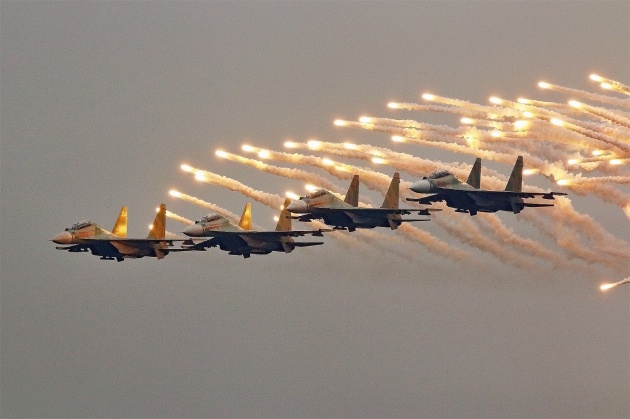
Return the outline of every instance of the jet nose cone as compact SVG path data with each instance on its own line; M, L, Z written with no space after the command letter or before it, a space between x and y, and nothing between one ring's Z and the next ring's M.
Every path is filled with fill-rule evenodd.
M185 228L183 232L185 235L193 237L198 237L203 233L203 229L201 225L199 224L192 224Z
M419 180L411 185L410 189L415 192L420 193L427 193L431 191L431 184L426 180Z
M292 201L286 208L289 212L296 213L303 213L307 212L307 203L301 200L296 200L298 201Z
M54 243L61 244L71 244L72 242L72 236L68 231L57 234L51 239Z

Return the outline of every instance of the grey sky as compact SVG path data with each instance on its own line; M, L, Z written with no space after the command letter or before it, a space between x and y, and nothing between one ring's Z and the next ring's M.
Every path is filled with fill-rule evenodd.
M630 273L583 264L581 270L556 268L537 259L540 269L519 269L459 242L431 221L420 226L450 244L470 252L484 267L463 265L427 252L423 246L405 240L406 251L418 257L411 262L377 248L351 249L328 237L324 246L242 260L214 249L202 254L174 254L161 261L149 258L113 263L89 255L58 252L48 239L73 223L88 218L110 229L121 206L129 205L129 236L144 236L159 203L188 218L199 219L205 210L167 196L173 187L240 214L246 198L215 186L198 184L178 168L185 161L268 192L301 191L302 184L214 158L217 146L238 153L243 141L280 150L285 139L349 140L394 148L385 134L333 127L332 120L366 114L458 125L454 116L394 112L385 106L391 100L417 102L425 90L486 105L489 95L563 101L567 97L540 91L535 84L542 79L568 87L597 90L587 77L592 71L630 84L630 2L622 2L22 2L1 1L0 6L0 203L1 417L630 417L630 286L603 295L596 288L601 281L622 279ZM598 220L615 237L630 242L630 226L620 209L592 197L571 196L576 209ZM407 145L396 149L427 158L471 163L475 158ZM559 249L524 220L502 213L503 222L525 236ZM274 211L254 202L253 222L272 228ZM178 232L185 226L169 219L166 230ZM381 197L362 186L362 193L379 203ZM553 187L543 179L531 179L538 187ZM509 166L487 163L507 175ZM373 167L392 175L393 168Z

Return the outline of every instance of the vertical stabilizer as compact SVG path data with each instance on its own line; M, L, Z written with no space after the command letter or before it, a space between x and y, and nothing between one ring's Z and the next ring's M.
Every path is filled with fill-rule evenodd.
M466 183L474 188L479 189L480 189L481 167L481 159L477 158L473 166L466 182Z
M523 163L523 156L518 156L517 160L506 186L505 191L518 192L522 192L522 185Z
M115 223L112 233L117 236L122 237L126 237L127 233L127 207L123 206Z
M252 226L251 215L251 203L246 203L245 207L242 214L241 218L239 222L239 227L243 229L244 230L251 230Z
M344 202L355 207L358 207L359 184L359 175L354 175L353 179L347 192L345 196Z
M400 181L399 172L396 172L393 177L386 195L383 202L381 208L389 208L393 209L398 208L399 196L399 185Z
M280 213L278 222L275 231L291 231L292 227L291 218L289 218L291 215L289 211L285 208L292 202L289 198L285 199L285 200Z
M165 204L161 204L158 212L155 218L148 236L149 239L165 239L165 222L166 206Z

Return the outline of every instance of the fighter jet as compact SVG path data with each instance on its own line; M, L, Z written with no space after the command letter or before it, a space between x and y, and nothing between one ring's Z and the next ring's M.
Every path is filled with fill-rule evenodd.
M314 219L323 219L324 223L337 229L353 231L357 228L389 227L393 230L397 229L402 222L427 221L429 219L402 219L401 215L406 215L415 212L421 215L429 215L429 209L403 209L398 207L400 174L396 172L393 177L381 208L358 208L359 176L355 175L343 201L330 192L322 189L317 190L291 203L287 208L290 212L303 215L291 217L300 221L310 221Z
M435 194L420 198L407 198L407 200L427 204L445 200L448 207L455 208L456 212L468 213L473 216L480 212L510 211L516 214L521 212L524 207L544 207L553 206L553 204L529 203L524 202L524 199L540 196L544 199L553 200L555 195L566 195L566 193L558 192L522 192L523 156L518 157L504 191L480 190L481 166L481 159L477 157L466 183L461 182L457 177L447 170L439 170L416 182L409 188L413 191L419 193L435 193Z
M205 216L186 228L183 233L191 237L212 237L197 244L192 240L183 243L182 246L192 250L204 250L209 247L214 247L218 246L221 250L228 251L230 255L241 255L245 258L249 258L253 254L268 254L274 251L290 253L297 247L303 247L320 245L324 242L295 242L292 238L306 235L323 236L323 232L332 231L327 229L311 230L292 230L290 215L286 208L291 200L287 199L280 214L275 231L257 231L251 230L251 204L247 202L238 225L233 224L224 216L212 213Z
M108 231L91 221L83 221L75 224L61 233L54 236L51 240L55 243L69 246L55 248L61 250L66 250L70 252L84 252L91 251L93 255L100 256L104 260L116 260L120 262L127 258L156 257L160 260L171 251L182 251L186 249L170 249L176 239L165 239L165 220L166 206L161 204L148 237L143 239L132 239L126 238L127 226L127 209L124 205L121 210L112 232ZM186 239L178 239L182 241Z

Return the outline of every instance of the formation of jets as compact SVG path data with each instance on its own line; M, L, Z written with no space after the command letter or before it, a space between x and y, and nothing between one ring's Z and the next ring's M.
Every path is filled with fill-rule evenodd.
M210 213L186 228L183 232L188 237L166 238L165 222L166 206L161 204L148 237L136 239L127 238L127 208L123 207L111 233L91 221L80 222L53 237L52 242L64 245L56 248L72 252L90 252L102 259L122 261L127 258L155 257L162 260L169 252L203 251L211 247L218 247L232 255L240 255L247 259L253 254L268 254L275 251L289 253L297 247L323 245L322 241L312 242L295 241L293 237L312 236L321 236L334 230L345 230L352 232L359 228L388 227L394 231L404 222L428 221L428 218L413 219L401 217L415 213L426 216L437 209L399 208L399 173L395 173L380 208L373 208L359 205L359 176L355 175L343 200L326 190L320 189L292 202L289 198L284 202L275 231L252 231L251 204L246 204L238 225L232 223L223 215ZM518 213L526 207L541 207L554 206L549 203L527 203L523 200L539 196L550 201L559 195L567 195L560 192L522 192L523 157L519 155L504 191L480 190L481 172L481 160L477 158L465 184L447 170L437 171L412 184L410 188L413 192L432 195L407 200L429 205L442 200L457 212L469 213L507 211ZM291 219L302 221L322 220L331 229L303 230L292 230ZM174 242L181 242L180 247L174 247Z

